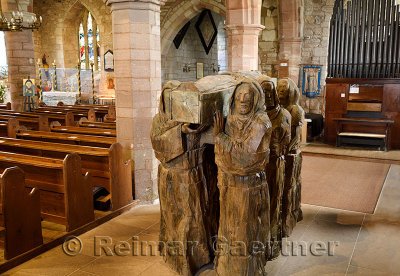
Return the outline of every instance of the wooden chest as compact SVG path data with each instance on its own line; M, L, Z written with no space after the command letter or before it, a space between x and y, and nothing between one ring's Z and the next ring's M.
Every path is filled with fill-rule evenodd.
M232 93L235 87L236 80L234 77L227 75L216 75L214 76L207 76L195 82L186 82L174 89L169 94L169 104L166 105L166 112L172 120L180 122L196 124L212 124L214 115L216 110L222 110L224 117L228 116L229 106L229 101Z

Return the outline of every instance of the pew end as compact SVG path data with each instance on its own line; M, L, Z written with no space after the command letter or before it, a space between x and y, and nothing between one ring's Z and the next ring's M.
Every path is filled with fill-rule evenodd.
M88 172L84 175L82 175L81 157L76 153L66 155L63 162L64 170L64 174L63 174L65 186L65 209L67 221L66 228L68 232L94 221L94 216L92 178L90 172Z
M92 107L90 110L89 108L88 114L88 118L87 118L89 122L96 122L96 114L94 109Z
M74 116L73 112L67 112L65 116L65 126L74 126L75 124Z
M23 171L18 167L13 167L5 170L0 178L1 186L1 193L2 211L4 222L5 231L4 244L4 256L6 260L10 259L39 246L43 244L41 224L40 194L38 189L32 188L29 193L25 187L25 176Z
M16 138L17 132L19 128L19 121L15 118L11 118L8 120L7 129L7 136L10 138Z
M11 102L7 102L6 107L7 110L11 110L12 109L12 105Z
M132 202L133 201L132 190L132 163L129 159L126 163L123 159L123 146L119 143L114 143L109 150L109 158L110 178L111 210L116 210Z
M49 118L45 115L39 115L39 131L50 131L49 120Z

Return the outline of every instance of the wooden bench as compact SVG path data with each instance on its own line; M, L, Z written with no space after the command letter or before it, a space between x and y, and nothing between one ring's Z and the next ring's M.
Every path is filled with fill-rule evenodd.
M8 118L6 116L11 116L17 118L21 125L25 126L31 129L38 130L48 131L50 125L54 125L74 126L75 124L74 117L73 113L69 112L65 114L57 114L51 113L47 114L31 112L19 112L8 110L0 110L0 119ZM38 121L40 123L38 126Z
M73 134L57 132L38 131L26 130L20 130L16 133L16 137L12 137L8 136L8 137L39 141L60 143L67 144L79 145L97 147L109 148L112 144L116 143L116 137L95 136L91 135Z
M40 107L35 109L35 113L49 115L62 114L66 115L68 113L72 113L74 117L74 121L78 122L79 121L83 119L92 122L96 122L97 120L95 111L93 109L85 110L77 110L60 108L48 107ZM104 116L104 114L102 118L101 116L101 120Z
M110 148L103 148L64 144L8 138L0 138L0 151L5 151L60 159L64 159L67 154L72 153L76 153L80 156L83 172L90 172L92 177L92 182L93 186L100 186L105 188L110 193L111 207L113 211L126 205L132 201L132 174L131 161L123 162L123 147L118 143L113 144Z
M16 134L19 128L19 121L15 118L11 118L7 120L0 120L0 136L3 137L16 138Z
M40 190L41 217L45 220L65 225L67 231L71 231L94 220L94 216L92 186L90 173L82 174L81 160L78 154L68 154L63 160L6 152L0 152L0 172L4 172L8 168L14 166L20 167L25 173L25 186L29 188L36 188Z
M336 121L336 132L337 136L336 141L336 146L340 147L344 143L351 143L363 145L370 145L379 146L380 150L386 151L387 149L389 133L390 133L390 126L395 122L392 120L375 119L355 118L335 118L332 120ZM363 131L348 131L344 128L346 125L350 125L359 127Z
M27 189L25 186L25 179L24 172L18 167L6 168L0 178L1 199L0 216L0 224L3 229L2 233L2 245L4 249L4 258L7 260L15 257L39 246L43 244L41 224L40 199L39 191L37 188Z
M41 110L58 111L63 110L77 112L87 112L91 111L99 121L103 121L105 114L109 117L114 117L115 119L115 107L94 105L61 105L56 107L54 106L50 106L40 107L35 110Z
M99 136L103 136L116 137L116 130L112 129L101 129L97 128L81 127L71 127L57 126L53 126L49 129L53 132L73 133L80 134L92 135Z
M0 104L0 109L12 110L11 109L11 102L7 102L6 104Z
M79 124L79 126L83 127L96 128L112 129L116 129L116 125L115 123L105 122L94 122L84 121L80 121Z

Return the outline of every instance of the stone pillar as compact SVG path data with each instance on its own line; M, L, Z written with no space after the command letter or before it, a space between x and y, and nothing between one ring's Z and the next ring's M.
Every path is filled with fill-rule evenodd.
M33 32L30 30L26 30L19 32L5 32L5 38L10 88L10 96L13 110L22 111L24 99L23 94L23 79L27 79L29 76L32 80L36 78L36 64L34 60L34 51ZM15 1L6 1L2 0L2 4L3 11L10 11L17 10L17 6ZM21 11L31 11L30 0L20 0L18 3L18 9Z
M228 35L228 71L253 70L258 70L258 40L259 32L265 27L260 24L261 12L261 8L262 0L256 0L246 1L242 0L238 1L236 0L227 0L226 5L226 24L225 28Z
M289 77L292 78L298 85L300 68L301 58L301 47L303 39L303 9L302 0L280 0L280 37L279 44L280 42L279 59L282 60L289 60Z
M29 77L34 80L36 78L36 74L34 56L34 52L33 35L31 30L26 30L21 32L5 32L5 38L7 53L7 60L8 64L11 102L13 110L22 111L24 99L23 94L23 79L27 79Z
M135 198L146 201L153 200L157 192L157 171L158 163L154 156L150 139L150 130L152 119L157 110L157 103L161 88L161 61L160 38L160 0L142 0L138 1L128 0L105 0L106 4L111 6L113 30L114 59L116 87L117 139L126 149L126 157L132 158L134 168Z

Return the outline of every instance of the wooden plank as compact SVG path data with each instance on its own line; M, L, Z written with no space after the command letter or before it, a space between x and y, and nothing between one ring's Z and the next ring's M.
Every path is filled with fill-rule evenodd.
M350 111L368 111L381 112L382 110L382 104L380 103L364 103L350 102L350 100L347 104L347 110Z
M395 122L392 120L372 119L360 118L335 118L332 120L337 121L347 122L360 123L367 123L384 124L392 124Z
M18 138L34 140L62 143L72 144L76 144L90 146L101 147L105 147L109 148L112 144L116 142L116 138L114 137L97 136L89 135L77 134L73 134L57 132L34 131L30 130L20 130L15 134Z
M383 139L387 136L383 134L368 133L352 132L342 132L337 135L342 136L353 136L358 137L375 138L379 138Z
M114 129L116 129L116 125L115 123L105 122L96 122L84 121L80 121L79 124L79 126L83 127L96 128Z
M112 129L108 129L106 130L93 128L75 127L71 127L53 126L55 127L51 127L51 131L54 132L74 133L81 134L86 134L95 135L106 136L115 137L116 135L116 130Z
M45 151L50 151L68 153L75 153L96 156L108 156L108 150L104 148L92 147L76 145L62 144L47 142L35 141L29 140L25 140L10 138L0 138L0 148L11 147L16 147L33 149Z
M47 168L54 169L60 169L62 166L62 162L59 160L51 158L39 157L34 157L27 155L20 154L0 151L0 163L1 161L18 165L19 164L29 165L37 167Z
M5 170L0 179L1 183L1 192L2 212L4 220L5 233L4 248L5 249L4 256L6 260L13 258L23 253L33 249L43 244L41 224L40 199L39 189L33 188L28 193L25 187L25 180L24 173L19 167L13 167Z

